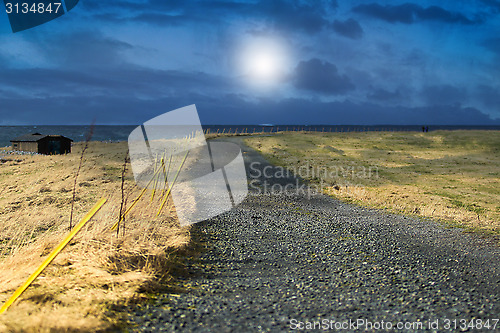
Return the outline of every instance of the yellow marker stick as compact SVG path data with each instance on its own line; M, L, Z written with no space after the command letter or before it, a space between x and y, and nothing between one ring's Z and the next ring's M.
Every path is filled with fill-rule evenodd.
M142 197L146 191L148 187L155 178L158 173L160 170L159 168L153 175L146 186L141 192L137 198L135 199L131 205L123 214L115 224L111 227L111 231L115 230L120 222L122 221L135 205Z
M180 166L179 167L173 180L165 195L160 207L156 215L158 217L161 212L168 199L170 193L182 168L187 158L189 151L190 150L187 150L185 155Z
M172 155L170 155L170 157L168 166L167 170L165 167L165 163L163 161L163 168L165 176L164 188L162 194L163 195L164 195L167 189L168 181L168 177L171 163L172 159Z
M80 230L99 210L103 206L107 200L106 198L101 198L96 204L78 224L72 229L70 233L50 254L45 260L38 268L28 279L22 286L17 289L14 293L0 309L0 314L6 311L17 299L31 284L66 246Z
M152 193L151 194L151 202L153 202L154 197L155 193L155 190L157 182L157 178L155 177L154 177ZM157 160L155 160L154 173L156 175L158 169L157 168Z

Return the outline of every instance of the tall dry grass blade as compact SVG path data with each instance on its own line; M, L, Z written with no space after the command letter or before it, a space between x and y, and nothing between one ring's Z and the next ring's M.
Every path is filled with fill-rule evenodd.
M156 185L157 187L157 182L158 178L156 177L155 176L153 183L153 188L151 194L151 202L153 202L154 197L155 193ZM154 162L153 173L156 174L158 170L159 166L158 165L158 155L156 152Z
M121 198L119 214L119 221L123 220L122 219L123 213L123 209L124 209L126 205L125 200L125 190L124 192L125 184L125 176L129 157L128 156L128 152L127 152L124 159L121 176ZM119 235L120 225L121 224L118 224L117 229L117 236Z
M91 124L88 132L85 139L85 144L82 150L80 157L79 165L75 176L72 193L71 207L70 214L70 223L69 227L70 231L72 229L72 225L74 208L74 203L76 199L76 192L77 180L81 170L85 153L88 148L89 143L93 135L95 124L95 119Z
M141 192L138 196L133 202L129 208L124 212L122 216L111 228L112 231L114 231L117 227L119 223L123 220L137 203L142 197L146 191L149 186L155 178L157 175L157 173L155 173L151 178L148 183Z
M168 181L169 174L171 166L172 159L172 155L170 155L168 167L167 166L166 180Z
M161 205L156 215L157 217L160 214L163 208L167 201L171 191L183 166L187 158L189 151L190 150L187 150L181 163L175 175L171 185L170 185L166 194L165 195Z
M167 171L164 160L162 158L162 166L163 172L165 176L163 188L162 195L164 194L166 185L168 181L167 172Z

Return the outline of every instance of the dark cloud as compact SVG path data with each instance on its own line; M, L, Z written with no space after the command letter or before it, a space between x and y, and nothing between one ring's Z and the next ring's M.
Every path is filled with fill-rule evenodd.
M224 24L227 20L240 18L266 21L274 29L286 31L301 31L312 34L318 32L328 25L327 16L328 10L335 9L338 5L336 1L297 1L275 0L263 0L256 2L224 1L176 1L150 0L141 4L128 1L123 2L114 0L105 1L87 0L85 5L87 10L97 12L98 17L111 21L119 22L130 21L140 22L157 25L174 25L187 24L193 22L210 22L219 25Z
M295 76L294 84L297 88L332 95L339 95L355 89L355 87L349 78L345 75L340 75L337 68L333 63L325 62L315 58L308 61L301 61L295 69Z
M421 21L435 21L447 23L472 24L482 23L479 19L472 20L460 13L448 11L438 6L432 6L425 8L419 5L411 3L407 3L399 5L385 5L385 6L375 3L358 5L352 9L355 12L383 20L392 23L402 23L409 24Z
M107 13L97 14L93 17L102 21L111 22L120 24L124 24L133 22L142 23L155 26L164 26L164 27L185 25L191 23L192 19L185 15L171 14L173 15L168 14L153 12L142 12L131 16L128 14L123 14L111 13ZM200 19L198 20L201 22L204 20Z
M452 86L448 85L439 85L437 86L429 86L423 89L422 94L423 98L428 104L435 105L444 105L459 104L464 103L467 97L467 92L465 89Z
M348 38L355 39L360 39L363 35L363 30L360 24L355 20L351 18L345 21L336 20L332 23L332 27L334 31L343 36Z
M497 112L497 113L500 112L500 86L496 88L484 85L481 85L476 88L476 92L477 97L479 97L482 103L486 106Z
M301 124L314 122L328 124L453 124L457 125L472 124L500 124L475 108L464 108L457 104L415 108L386 106L389 101L399 98L399 91L392 92L381 89L374 90L371 96L376 103L327 102L303 98L259 98L255 99L234 92L234 84L230 79L198 72L155 70L131 66L117 68L111 67L96 71L70 71L51 69L1 69L0 98L0 118L11 124L89 124L95 117L100 124L139 124L159 114L193 103L197 105L202 122L206 124L253 124L266 122L280 124ZM354 89L348 78L339 74L335 65L315 59L299 63L295 82L303 89L332 94ZM492 104L499 105L498 96L492 87L480 87L478 91L480 97ZM453 89L438 87L435 91L453 91Z
M34 42L38 45L41 52L48 59L50 59L59 66L70 66L70 68L74 68L91 66L92 67L97 66L105 68L109 66L117 66L123 64L123 52L134 49L133 45L116 39L105 37L100 33L96 31L78 31L70 34L65 33L40 37Z
M23 32L24 48L36 53L33 55L21 55L18 57L13 57L9 48L0 48L0 54L1 70L10 67L14 67L19 68L18 61L29 63L33 60L37 63L49 63L48 67L55 68L67 68L71 71L89 67L97 67L104 68L121 66L124 62L124 53L136 49L135 45L113 38L107 37L97 30L86 30L82 29L78 31L61 29L55 33L43 33L35 29Z
M298 1L290 3L290 2L278 0L263 0L253 8L254 12L260 16L270 20L274 23L275 28L282 30L291 31L299 29L308 33L315 33L323 29L328 23L324 16L325 14L324 7L314 2L300 4Z
M189 21L185 15L174 15L164 14L152 12L146 12L148 13L143 13L135 16L131 18L124 18L123 21L133 21L146 23L155 25L166 26L178 26L183 24Z
M466 107L457 104L455 105L437 105L414 108L400 108L401 113L397 122L402 123L405 121L412 124L419 124L417 123L433 125L443 124L454 125L483 125L498 124L500 123L499 119L494 120L476 108Z
M498 55L500 55L500 38L492 38L485 40L482 44L482 46L495 53Z
M490 8L491 8L494 13L499 13L500 11L500 1L496 0L481 0L481 2Z
M231 92L234 88L234 83L225 78L198 72L187 72L172 70L154 70L131 65L127 67L102 69L101 71L71 71L55 69L6 69L0 70L1 78L0 89L25 93L19 97L20 105L23 98L53 96L57 98L68 96L79 97L85 97L92 101L96 96L104 95L126 99L156 99L163 96L170 96L188 91L193 92L215 93L219 91Z
M141 11L156 10L159 12L167 10L174 10L182 8L183 4L188 2L195 3L192 1L172 0L168 1L156 0L138 1L116 0L109 0L105 1L97 0L87 0L85 1L81 1L80 5L88 11L113 11L117 12L126 11Z
M99 95L90 99L83 96L34 98L24 99L22 108L17 100L0 97L2 106L12 111L8 121L12 124L33 124L33 119L39 119L36 124L77 124L88 125L95 117L98 124L139 124L157 115L195 102L203 124L256 124L265 122L277 124L358 124L362 125L381 124L408 125L408 124L449 125L489 125L500 124L500 119L494 120L476 109L457 106L431 106L418 108L396 107L387 107L367 103L357 104L350 102L320 102L307 99L292 98L280 100L270 99L260 99L255 102L249 102L242 95L228 94L217 97L185 92L174 96L151 99L121 98L116 96ZM109 112L111 108L120 112Z
M397 90L393 92L383 89L380 88L376 89L367 96L368 100L387 102L397 101L401 99L402 95L400 91L398 90Z

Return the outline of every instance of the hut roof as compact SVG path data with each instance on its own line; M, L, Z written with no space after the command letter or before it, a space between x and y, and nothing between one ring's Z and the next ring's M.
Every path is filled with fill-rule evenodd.
M67 140L74 141L61 135L43 135L39 133L30 133L32 134L28 134L20 136L9 141L12 142L37 142L47 137L55 137L69 139Z

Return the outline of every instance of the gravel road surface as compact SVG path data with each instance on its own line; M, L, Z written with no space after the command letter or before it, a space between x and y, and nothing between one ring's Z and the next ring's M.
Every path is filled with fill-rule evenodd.
M298 331L316 326L317 331L328 329L348 332L363 331L440 332L463 331L500 332L500 250L498 240L465 233L458 229L448 229L432 221L401 216L350 205L320 194L309 196L300 189L284 194L263 193L262 187L252 186L252 193L236 208L215 218L193 225L192 235L207 248L198 259L187 260L189 276L177 279L179 286L187 286L186 292L161 294L155 301L136 308L130 315L134 332L267 332ZM256 168L262 169L270 164L257 153L242 144L239 138L230 138L242 146L249 178L257 178ZM297 183L294 178L278 177L266 179L262 176L253 182L284 185Z

